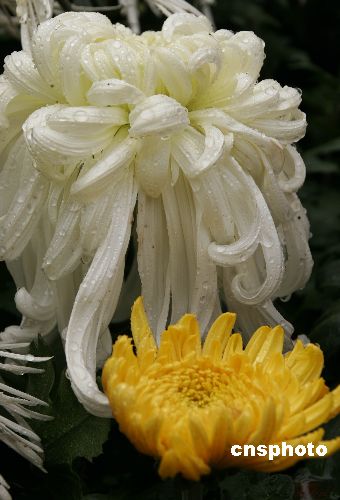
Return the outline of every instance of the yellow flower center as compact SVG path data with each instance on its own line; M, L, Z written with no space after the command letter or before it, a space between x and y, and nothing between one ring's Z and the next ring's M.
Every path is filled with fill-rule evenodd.
M198 360L189 367L185 366L179 367L173 366L170 372L160 376L156 375L155 379L151 383L149 379L149 388L156 398L164 399L163 403L166 407L170 405L173 409L174 404L193 408L196 407L200 408L208 406L217 400L222 400L229 385L230 378L230 374L228 370L224 370L212 365L207 365L203 360Z

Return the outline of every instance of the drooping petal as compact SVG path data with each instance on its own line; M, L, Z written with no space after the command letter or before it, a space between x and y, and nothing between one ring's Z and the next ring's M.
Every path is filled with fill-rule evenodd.
M46 252L44 257L43 268L50 280L55 280L74 271L79 264L82 253L82 249L80 241L79 224L81 207L79 203L69 199L64 205L59 216L53 237Z
M107 236L99 248L85 277L79 289L75 302L68 327L65 348L69 374L73 388L80 402L91 412L97 415L108 416L110 412L106 397L100 392L95 382L95 348L100 331L106 327L111 318L107 313L112 314L117 303L122 282L124 258L130 235L132 214L135 203L136 193L132 172L131 170L126 173L125 179L113 190L114 201L111 224Z
M148 196L156 198L160 195L165 184L169 183L170 171L170 153L171 145L168 139L157 141L155 141L154 137L145 137L139 150L135 163L135 174L141 188Z
M133 139L127 138L122 140L121 137L117 137L113 142L113 146L109 148L97 163L89 168L83 175L80 175L71 188L71 194L81 199L86 199L86 197L97 195L99 193L116 177L118 181L120 176L123 172L125 167L131 163L136 153L137 142Z
M145 307L151 327L158 341L161 333L165 328L168 316L170 299L169 253L169 247L168 236L166 228L166 222L162 199L160 198L152 198L141 191L138 195L138 212L137 223L138 245L138 269L142 284L142 291Z
M27 151L28 150L24 150L21 156L23 164L20 178L19 185L10 205L7 210L1 218L0 244L1 250L0 254L2 259L15 259L20 255L30 239L41 217L41 211L46 199L48 192L48 183L44 177L33 168L32 161Z

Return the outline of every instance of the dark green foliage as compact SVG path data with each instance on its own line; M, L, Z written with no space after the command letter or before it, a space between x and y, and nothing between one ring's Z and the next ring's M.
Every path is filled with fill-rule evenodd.
M304 290L297 292L288 303L277 303L282 313L296 326L296 332L309 335L312 341L320 344L325 354L326 366L324 375L328 383L333 386L339 383L340 321L340 48L339 40L340 2L334 0L216 0L215 15L217 27L235 30L252 30L266 42L266 59L261 78L273 78L284 84L301 88L303 99L302 109L307 113L308 129L306 137L298 146L307 164L307 180L299 194L308 212L313 236L310 242L315 264L311 280ZM89 416L76 401L65 374L65 363L60 342L56 340L49 348L40 340L32 348L32 352L41 355L53 353L54 359L44 364L45 374L26 377L11 377L11 383L29 391L50 403L49 411L55 418L49 422L32 424L40 434L45 445L47 474L40 472L0 443L1 471L11 485L14 500L167 500L181 498L181 492L186 492L184 498L194 498L195 492L190 484L181 480L161 481L157 474L157 465L153 459L138 454L124 436L120 434L115 423ZM327 500L340 498L340 462L338 456L325 460L309 461L282 473L268 474L243 471L220 471L201 481L204 500L302 499ZM14 288L4 267L1 271L0 310L2 328L19 320L13 304ZM142 23L145 28L158 28L161 24L144 8ZM0 40L1 57L20 47L17 43ZM339 418L327 425L329 436L340 435ZM128 325L119 325L125 332Z
M73 460L78 457L83 457L90 460L102 452L102 445L107 439L110 428L110 419L101 418L90 415L78 402L73 392L69 381L65 375L65 369L60 372L59 377L55 377L55 367L52 359L44 363L45 372L41 374L34 374L28 377L27 392L40 398L49 403L48 409L41 408L40 411L52 416L51 421L36 421L32 423L33 428L40 435L44 447L46 464L67 464L72 465ZM50 351L40 338L30 351L34 354L48 355ZM51 352L57 352L61 348L56 341Z

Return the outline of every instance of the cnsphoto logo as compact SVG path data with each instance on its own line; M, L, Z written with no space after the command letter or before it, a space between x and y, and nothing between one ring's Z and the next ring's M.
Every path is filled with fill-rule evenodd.
M230 449L231 454L235 457L253 457L257 456L264 457L268 456L268 460L273 460L277 457L295 456L302 457L304 456L309 457L316 457L314 456L322 457L326 455L328 450L326 445L321 445L315 446L312 442L305 445L300 444L295 446L290 445L283 441L280 445L276 444L263 445L261 444L257 446L249 444L241 445L233 445Z

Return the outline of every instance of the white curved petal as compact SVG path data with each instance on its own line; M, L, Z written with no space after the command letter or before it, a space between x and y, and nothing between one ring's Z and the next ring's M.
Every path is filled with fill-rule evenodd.
M284 151L284 163L282 167L282 174L281 172L278 179L278 183L281 189L286 192L294 192L298 191L303 184L305 180L306 172L306 168L303 160L300 155L293 146L287 145Z
M55 102L56 98L56 94L51 86L44 81L39 74L30 56L24 51L14 52L5 58L4 70L4 74L18 92L35 96L41 101L48 103Z
M221 182L224 186L227 193L230 206L231 215L235 225L235 241L228 244L219 244L216 242L209 244L209 254L215 263L225 266L234 266L249 259L254 253L260 241L261 219L256 197L253 188L253 181L249 175L243 171L239 164L231 157L226 156L220 166L221 178Z
M193 111L189 113L189 115L191 121L201 126L206 125L210 125L215 126L225 133L233 132L236 136L240 135L240 136L261 147L270 153L277 148L281 149L283 148L279 141L272 137L268 137L254 129L237 121L226 113L221 110L215 109L207 109L203 110Z
M148 196L141 191L138 195L138 212L137 223L138 245L138 269L141 280L143 300L147 314L151 329L154 333L157 340L159 340L161 333L165 328L168 316L170 301L169 251L169 245L167 232L165 215L161 198L154 199Z
M259 304L269 299L274 296L281 283L284 270L284 260L281 245L273 219L271 214L260 190L249 175L248 181L252 187L252 191L255 196L257 206L260 216L259 226L260 230L258 239L259 245L255 253L242 263L235 266L235 275L231 284L231 290L237 300L246 304Z
M192 183L192 187L197 201L202 208L204 219L213 239L220 244L228 244L234 241L235 227L229 200L228 193L221 182L221 177L218 169L210 169L202 174L199 178Z
M111 225L105 241L101 244L79 289L68 326L65 349L69 375L71 380L72 386L80 402L91 412L98 415L107 416L111 414L109 405L106 396L98 390L95 380L95 374L93 367L95 352L87 352L89 341L97 343L93 336L98 337L100 330L107 327L107 321L105 325L97 321L106 313L101 309L106 299L110 297L110 312L113 302L117 303L123 276L121 270L130 235L132 214L135 203L136 193L132 172L130 171L122 182L113 191L112 195L115 199L113 208Z
M242 31L235 34L226 41L224 45L225 51L225 57L230 64L234 64L234 68L235 73L241 73L250 75L252 77L252 81L256 81L259 75L265 57L264 50L264 42L252 32L246 31ZM230 55L228 58L228 51Z
M258 327L265 325L268 325L273 327L279 324L284 328L285 334L285 349L289 351L292 347L292 342L290 338L294 330L293 326L286 320L282 316L270 300L258 305L250 306L236 300L231 291L230 286L232 279L230 270L226 267L223 271L223 286L225 298L228 306L228 311L236 312L237 316L237 324L241 331L242 335L245 340L249 340Z
M173 15L166 20L163 25L162 30L162 34L165 40L169 42L176 36L183 36L190 35L198 33L210 33L213 29L211 24L209 20L204 16L196 16L192 14L186 13L179 13Z
M137 155L135 163L135 174L141 188L147 195L155 198L158 197L161 193L165 184L169 182L170 172L170 151L171 145L169 139L157 141L152 137L145 137L143 141Z
M73 106L80 106L86 104L86 97L87 83L84 79L81 63L81 54L85 44L86 40L78 35L76 35L67 39L60 53L59 58L61 85L62 93L68 103Z
M114 40L110 40L105 43L105 48L110 55L111 59L111 65L116 71L121 79L125 81L130 84L139 86L141 78L140 65L135 51L126 43L122 41Z
M213 315L216 311L216 305L218 301L218 290L216 266L208 254L208 248L211 241L211 236L203 220L201 208L196 204L196 220L192 222L196 226L195 235L196 267L194 284L192 290L189 310L195 314L200 325L201 336L205 335L213 318L217 317Z
M80 224L80 230L83 260L87 262L91 260L99 246L101 245L106 236L110 226L111 220L112 206L114 202L112 198L110 185L106 191L101 196L88 203L82 208Z
M216 48L206 47L202 47L195 51L190 58L188 66L191 74L195 73L205 65L213 64L215 67L214 73L218 73L221 67L221 52Z
M59 206L60 208L63 192L63 184L51 184L47 202L47 212L50 223L54 226L56 225L58 216Z
M96 133L89 135L85 133L81 135L57 131L51 128L48 123L49 119L54 117L55 114L64 108L60 105L55 105L42 108L34 112L26 121L23 126L24 136L29 150L33 157L38 162L38 168L51 177L62 178L70 174L77 162L104 149L109 143L112 138L112 130L108 127ZM61 166L65 166L66 170L60 171Z
M189 311L190 289L192 272L190 270L194 264L191 259L186 259L186 244L190 246L190 238L193 238L191 227L183 229L181 219L181 208L179 205L175 190L166 184L162 193L162 197L166 219L167 229L169 241L169 265L171 296L171 323L178 321L183 315ZM184 237L183 233L184 229L186 232Z
M129 133L131 137L138 137L150 135L165 136L169 134L183 129L189 125L188 111L175 100L165 95L155 95L145 99L142 103L138 105L131 111L129 119L131 127Z
M48 126L54 130L66 133L70 133L76 135L93 134L111 127L119 127L128 123L128 116L126 111L120 107L115 107L105 108L92 106L74 107L67 106L56 109L55 113L51 114L48 119Z
M109 79L113 77L116 78L119 76L112 64L112 59L110 55L103 44L93 43L84 46L84 47L81 53L81 62L83 71L89 81L90 82L94 82Z
M9 126L9 122L6 113L7 108L9 104L14 98L18 96L18 92L4 75L0 75L0 128L6 128Z
M79 176L72 186L71 191L71 195L83 198L96 194L105 188L112 181L115 175L120 174L119 170L129 165L132 161L136 153L137 144L136 140L128 138L121 141L120 136L113 142L113 145L104 155L101 159L84 174Z
M79 264L82 253L79 228L81 205L77 202L69 199L65 204L59 216L53 237L47 249L43 262L43 268L45 272L50 280L55 280L72 272Z
M54 317L55 311L55 306L53 301L47 299L50 297L46 297L47 300L39 303L35 297L24 288L20 288L17 292L15 296L15 302L18 309L23 315L37 321L46 321Z
M77 292L79 287L79 283L85 274L82 269L82 265L80 265L72 274L66 275L51 283L53 289L54 299L58 329L61 333L61 337L63 341L65 340L66 330L70 317Z
M190 74L186 66L170 49L164 48L159 48L154 51L154 56L155 70L158 77L168 92L173 98L184 106L186 105L190 98L192 93L192 88Z
M39 72L42 76L50 85L54 85L57 89L61 90L61 71L59 57L59 51L54 50L56 46L61 50L68 38L77 35L88 42L109 37L114 35L114 28L108 18L101 14L89 12L66 12L39 25L32 39L32 56Z
M309 223L304 210L296 194L290 194L287 200L291 207L292 212L291 219L282 222L282 239L286 252L285 272L280 287L277 292L277 296L285 297L290 295L295 291L304 287L309 279L313 265L313 261L308 242L310 236Z
M186 176L193 179L215 165L224 153L225 147L225 137L221 131L215 127L207 125L202 125L205 135L203 136L190 126L180 134L176 135L172 151L175 159L184 171Z
M88 103L98 106L108 106L124 104L137 104L145 97L143 92L136 87L122 80L116 79L108 79L94 82L87 94Z
M274 106L276 106L279 100L281 87L280 87L279 83L274 80L263 80L254 86L251 92L245 94L240 96L236 99L232 98L229 104L225 106L226 112L235 118L243 121L244 120L250 119L265 113Z
M21 157L23 162L23 169L20 176L20 183L10 205L5 213L0 220L1 224L0 235L0 254L2 259L15 259L20 255L30 239L42 215L41 211L46 199L48 192L48 183L44 177L33 168L31 159L26 150Z
M205 143L205 137L197 130L190 126L180 133L173 136L171 153L173 158L184 173L186 177L193 178L201 172L197 168L199 158L203 155Z

